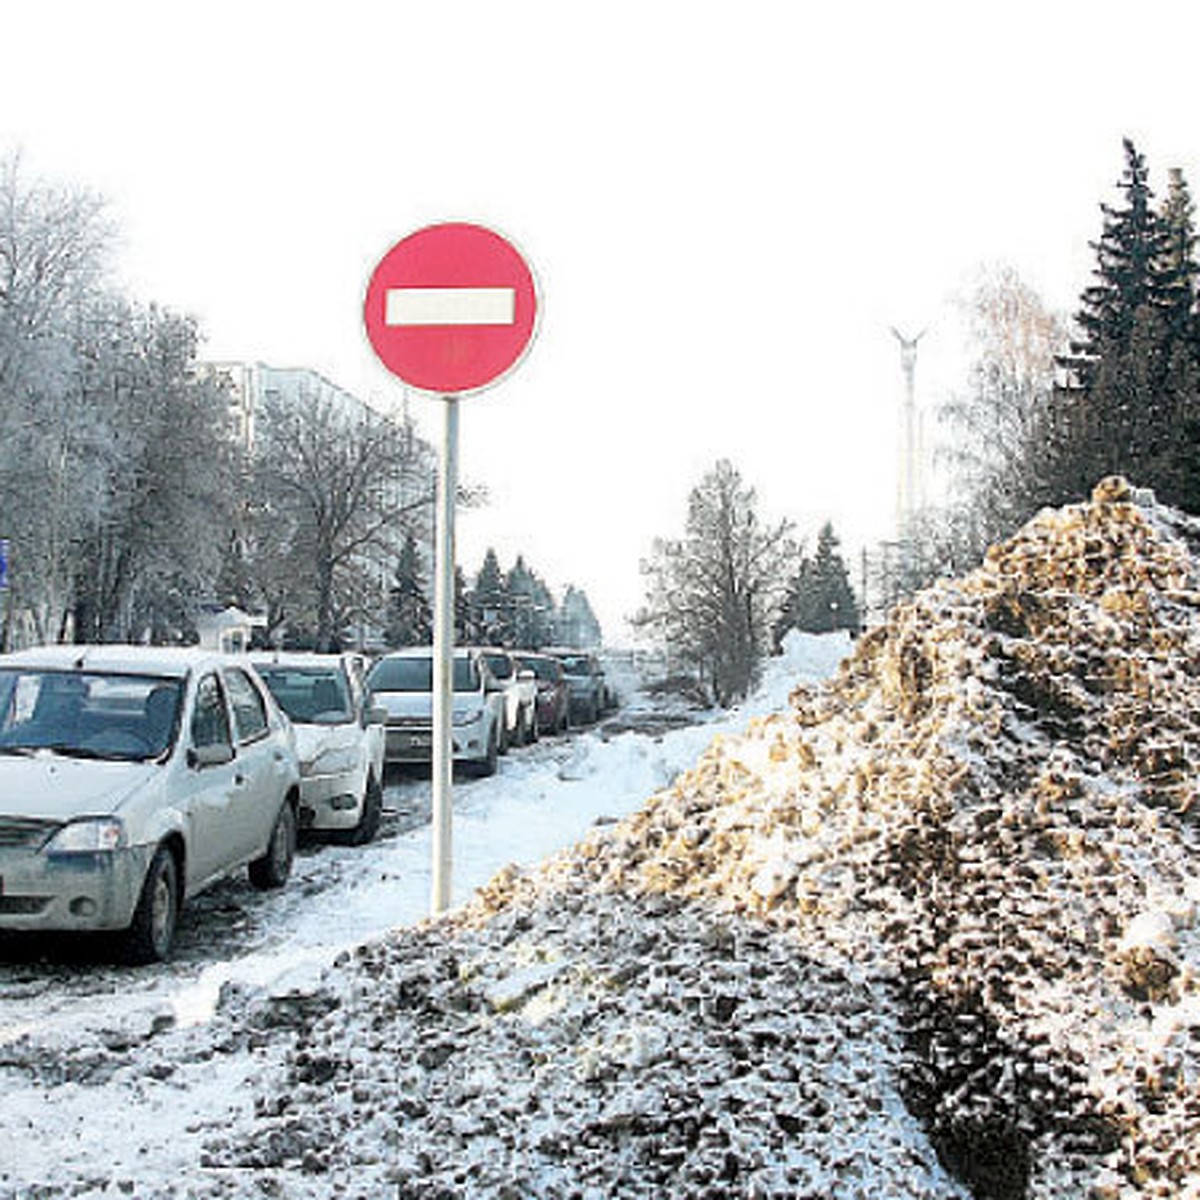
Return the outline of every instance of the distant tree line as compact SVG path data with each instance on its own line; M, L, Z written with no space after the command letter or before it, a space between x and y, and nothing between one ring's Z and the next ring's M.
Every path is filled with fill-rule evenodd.
M537 650L549 645L599 647L603 632L584 591L569 584L559 603L548 586L520 554L507 572L502 569L494 549L488 549L471 585L461 567L456 568L455 593L455 639L457 643ZM388 646L429 645L433 635L431 592L425 560L415 538L408 539L398 562L390 592L386 635Z

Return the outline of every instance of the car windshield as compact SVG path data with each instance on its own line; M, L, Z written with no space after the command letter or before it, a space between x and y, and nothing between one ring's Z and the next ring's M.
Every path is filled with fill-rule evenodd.
M556 682L559 675L559 666L551 660L547 659L524 658L519 661L522 668L532 670L539 681L548 682Z
M278 664L259 665L256 669L281 707L292 721L303 724L344 724L353 721L354 715L346 677L337 667L295 667Z
M592 673L590 659L586 656L572 656L561 658L564 673L571 675L587 675Z
M432 691L432 659L427 657L381 658L373 667L368 679L368 685L373 692L407 692L428 693ZM466 658L456 658L453 665L454 687L455 692L473 692L479 690L479 679L474 660Z
M161 757L174 742L182 689L182 681L154 676L24 668L0 668L0 754L28 754L46 750L73 757L136 761Z
M499 680L508 680L512 673L512 663L508 655L502 654L486 654L484 657L489 669L494 677Z

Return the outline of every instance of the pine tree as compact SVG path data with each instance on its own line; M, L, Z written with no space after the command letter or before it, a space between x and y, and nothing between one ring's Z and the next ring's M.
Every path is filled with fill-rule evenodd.
M505 578L506 603L515 646L524 649L535 649L552 639L553 601L548 588L526 564L523 556L519 556Z
M485 554L483 563L476 577L475 586L471 596L471 619L476 631L476 640L489 645L501 646L509 644L511 638L505 578L495 551L489 547Z
M861 623L858 604L850 584L848 571L839 551L839 544L830 521L819 530L816 553L812 558L804 556L789 586L782 613L775 627L775 641L778 646L788 631L793 628L804 632L825 633L843 629L857 631Z
M1134 482L1171 491L1183 407L1195 360L1191 316L1195 273L1190 198L1181 174L1172 175L1172 188L1161 211L1155 209L1144 158L1126 138L1121 206L1101 205L1105 224L1099 241L1092 244L1096 254L1095 282L1085 290L1076 320L1081 336L1071 343L1071 353L1057 360L1069 374L1068 384L1059 390L1039 432L1040 456L1034 467L1050 484L1045 502L1055 503L1084 496L1101 476L1117 472L1128 475Z
M399 555L393 583L390 587L386 639L390 647L431 645L433 634L433 618L416 537L409 533Z
M555 622L556 634L554 639L564 646L582 648L593 648L601 645L602 631L585 591L568 584Z

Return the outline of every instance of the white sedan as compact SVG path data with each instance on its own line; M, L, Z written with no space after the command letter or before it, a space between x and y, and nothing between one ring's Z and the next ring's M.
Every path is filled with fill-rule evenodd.
M290 873L295 847L299 798L299 768L291 727L245 660L201 650L108 645L44 647L0 656L0 931L123 931L127 957L139 963L167 958L172 947L179 912L186 899L239 867L248 865L251 884L262 889L282 886Z
M365 683L361 659L357 655L282 652L252 654L252 664L293 724L300 763L300 828L329 833L355 844L364 844L376 837L382 811L386 712L372 707Z

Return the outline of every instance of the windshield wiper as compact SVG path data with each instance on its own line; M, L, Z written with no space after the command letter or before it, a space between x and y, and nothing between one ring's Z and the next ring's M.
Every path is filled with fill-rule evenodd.
M38 748L46 749L65 757L111 761L128 761L131 756L127 753L116 753L109 751L103 751L71 744L61 743Z

